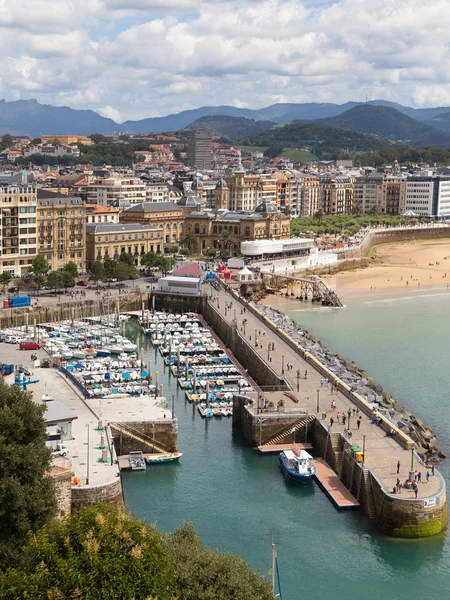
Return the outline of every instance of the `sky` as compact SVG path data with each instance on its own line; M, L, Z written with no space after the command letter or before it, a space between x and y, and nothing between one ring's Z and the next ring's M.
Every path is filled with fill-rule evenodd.
M230 104L238 107L259 108L280 102L345 102L350 100L385 99L416 107L450 105L450 72L449 68L450 14L447 0L246 0L23 0L0 0L0 97L9 100L35 98L42 103L92 109L117 121L165 115L205 105Z

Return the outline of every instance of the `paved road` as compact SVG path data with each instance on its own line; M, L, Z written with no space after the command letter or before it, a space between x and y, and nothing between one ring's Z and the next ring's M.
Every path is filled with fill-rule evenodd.
M244 305L221 287L220 292L207 285L206 291L213 294L214 305L230 324L236 318L240 331L272 369L281 375L283 371L295 392L297 388L297 369L301 373L299 396L300 404L314 414L317 410L317 397L319 397L319 415L326 413L326 424L329 425L329 419L332 415L335 421L330 431L343 433L348 424L337 423L337 414L345 414L354 407L351 401L341 394L332 394L330 388L319 373L279 337L275 335L268 326L248 310L243 311ZM402 483L407 479L411 465L411 452L403 449L395 440L386 436L380 428L372 424L367 416L361 414L361 422L360 429L357 428L357 420L351 413L350 426L352 433L352 443L356 443L362 448L364 434L366 451L365 466L375 472L383 481L388 491L392 491L398 476ZM419 486L419 497L426 497L436 493L440 487L439 477L430 477L430 483L426 483L426 468L415 459L413 467L422 473L422 482ZM415 498L412 490L402 489L402 494L408 497ZM273 341L276 350L268 352L268 347ZM336 410L331 409L331 400L336 401ZM400 472L397 476L397 461L401 463ZM287 363L292 363L293 369L287 370ZM308 374L306 378L304 376L306 370ZM248 323L243 324L244 318Z

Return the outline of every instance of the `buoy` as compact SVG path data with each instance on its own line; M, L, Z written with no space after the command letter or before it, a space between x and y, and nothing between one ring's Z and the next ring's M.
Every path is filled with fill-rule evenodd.
M74 477L73 480L73 484L78 485L80 483L80 479L78 477Z

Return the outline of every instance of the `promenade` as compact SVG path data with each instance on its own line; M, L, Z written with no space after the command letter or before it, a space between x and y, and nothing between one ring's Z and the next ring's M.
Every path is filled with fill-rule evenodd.
M359 445L362 450L365 436L365 456L364 467L370 469L382 482L387 492L392 492L398 477L402 484L408 477L411 466L412 452L402 448L394 439L387 437L381 428L371 423L371 419L360 412L361 423L358 430L357 418L353 416L353 403L341 393L332 393L331 387L327 386L322 375L318 372L298 354L280 337L275 334L267 324L247 309L243 312L245 304L235 299L234 295L225 291L222 287L217 292L208 285L206 290L213 295L212 304L230 324L236 319L238 330L267 364L279 375L284 375L299 400L299 404L293 404L285 397L286 411L295 406L297 411L302 408L322 419L322 414L326 413L325 424L328 428L331 416L335 420L331 428L331 433L337 432L342 433L349 428L348 420L345 425L337 421L337 414L346 415L351 410L350 427L352 434L351 443ZM440 477L430 476L428 484L426 480L426 467L414 456L414 469L421 472L422 480L419 484L418 498L426 498L439 492L441 486ZM414 491L401 488L401 497L415 499ZM333 400L336 404L336 409L332 411L331 404ZM397 474L397 462L400 462L399 474ZM273 342L275 350L269 350ZM292 364L292 369L287 368L288 363ZM297 370L301 376L297 379Z

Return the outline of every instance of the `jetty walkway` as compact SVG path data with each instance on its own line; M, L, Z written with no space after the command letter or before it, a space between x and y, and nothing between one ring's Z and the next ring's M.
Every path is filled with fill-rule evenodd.
M412 460L412 452L401 447L394 438L387 437L382 429L371 422L371 418L360 411L359 415L361 419L360 428L357 427L357 418L353 416L354 403L340 392L334 393L321 374L285 341L271 329L269 325L247 308L245 302L237 299L234 293L227 292L221 285L218 291L211 289L213 305L230 324L236 319L238 329L271 369L288 381L300 402L296 404L284 396L287 413L290 408L303 409L323 420L326 427L330 425L330 417L334 417L334 422L330 429L331 434L342 433L349 428L352 432L351 443L365 448L364 468L369 469L381 482L387 493L391 493L398 479L403 483L408 478ZM414 455L414 468L421 473L422 479L418 486L418 499L437 495L442 487L442 477L432 476L426 481L426 468ZM337 414L347 414L351 409L350 428L348 421L345 425L337 422ZM413 490L402 488L398 498L416 499ZM330 408L333 400L336 404L336 410ZM276 346L273 351L268 349L272 343ZM399 474L397 470L397 462L400 462ZM209 284L205 289L209 292ZM308 376L305 380L305 370ZM288 363L292 365L288 370Z

